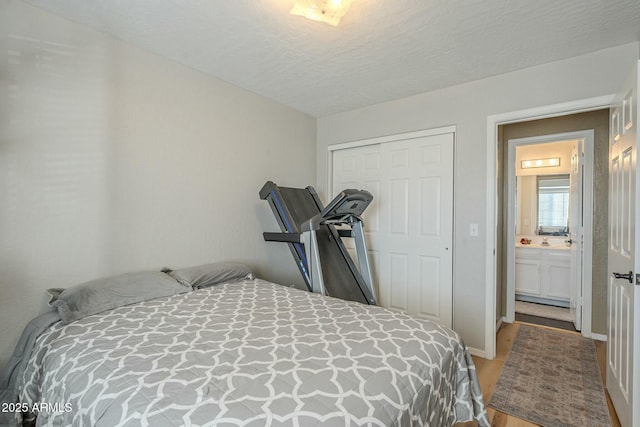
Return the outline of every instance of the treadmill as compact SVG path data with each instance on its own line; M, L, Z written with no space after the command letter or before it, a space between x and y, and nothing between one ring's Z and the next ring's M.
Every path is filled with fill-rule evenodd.
M294 259L309 291L366 304L376 305L376 301L361 215L374 198L370 193L363 190L347 189L338 194L325 208L313 187L299 188L280 187L271 181L267 181L260 191L260 198L268 201L282 232L264 232L264 241L281 242L287 243ZM356 246L357 266L343 243L342 238L354 238Z

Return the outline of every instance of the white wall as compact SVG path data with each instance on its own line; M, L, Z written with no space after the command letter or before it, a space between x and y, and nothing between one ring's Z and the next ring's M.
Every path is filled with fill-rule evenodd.
M532 175L518 177L517 182L517 203L516 238L516 243L521 236L532 238L536 235L537 215L537 176Z
M321 195L327 199L327 145L448 125L457 125L455 180L454 317L454 328L461 334L468 346L483 351L485 346L485 252L487 235L482 225L486 224L487 170L487 116L600 96L614 93L639 56L639 43L632 43L591 54L435 91L318 119L317 166L317 187ZM470 223L480 224L480 237L469 237Z
M262 241L262 231L278 228L267 203L258 199L258 191L267 179L283 185L306 186L315 181L316 119L159 57L17 1L0 0L0 232L0 367L6 362L26 322L46 308L45 288L65 287L97 277L131 270L186 266L218 260L247 261L260 276L283 283L302 282L286 246Z

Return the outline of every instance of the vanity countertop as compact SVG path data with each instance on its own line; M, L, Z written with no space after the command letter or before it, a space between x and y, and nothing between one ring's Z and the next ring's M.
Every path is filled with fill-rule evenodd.
M555 244L543 245L539 243L523 244L519 243L521 242L516 242L516 248L522 248L541 249L564 250L570 250L571 248L564 243L560 244Z

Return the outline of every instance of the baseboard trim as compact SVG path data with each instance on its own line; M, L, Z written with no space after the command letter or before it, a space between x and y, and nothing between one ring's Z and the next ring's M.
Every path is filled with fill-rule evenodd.
M502 325L506 320L506 317L502 317L498 319L496 323L496 331L498 331Z
M472 347L467 347L468 350L471 355L476 356L482 358L486 358L486 352L482 350L477 349Z
M591 338L595 340L606 342L607 340L607 335L603 334L591 333L590 339Z

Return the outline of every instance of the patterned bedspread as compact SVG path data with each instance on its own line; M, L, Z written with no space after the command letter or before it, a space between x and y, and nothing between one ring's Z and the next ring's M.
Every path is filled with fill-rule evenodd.
M23 376L21 399L25 407L39 409L37 425L116 426L244 425L251 426L278 425L304 426L325 425L423 426L450 426L456 422L477 419L481 426L489 425L472 361L458 335L429 321L385 309L324 297L257 279L220 285L181 295L147 301L87 317L66 325L57 323L39 337Z

